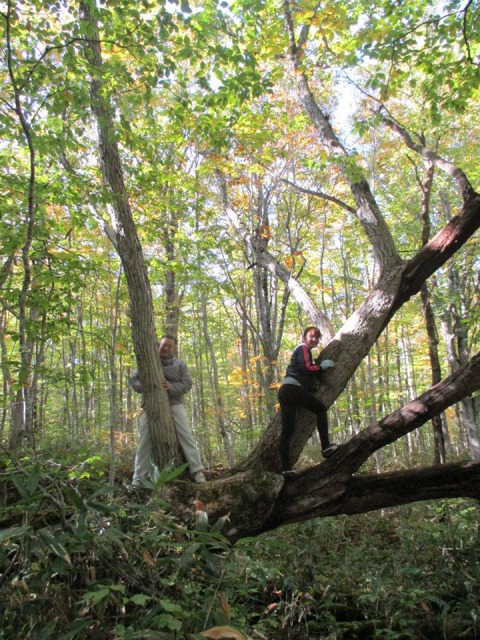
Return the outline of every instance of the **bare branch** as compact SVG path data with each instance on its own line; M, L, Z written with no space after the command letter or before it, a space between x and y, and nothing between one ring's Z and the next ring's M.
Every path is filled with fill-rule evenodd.
M470 45L467 33L467 17L468 11L474 0L469 0L463 10L462 33L465 44L467 51L467 60L471 63L475 64L472 58L471 53Z
M464 199L469 196L471 196L475 193L473 188L464 171L452 163L446 160L422 143L415 143L410 134L406 129L399 124L391 117L384 116L383 121L402 138L407 146L426 159L443 171L454 178L458 185L462 193Z
M261 241L243 225L236 211L229 205L225 179L221 171L217 170L217 176L219 180L222 200L225 212L228 218L243 240L256 251L256 259L259 264L273 274L282 282L286 285L294 298L313 323L321 329L322 333L327 339L331 339L334 333L331 323L324 313L319 309L315 302L294 275L280 264L272 254L262 245Z
M292 187L299 192L314 196L333 203L344 209L350 213L355 214L357 213L357 210L339 199L333 196L317 191L306 188L294 183L287 179L282 179L282 182Z

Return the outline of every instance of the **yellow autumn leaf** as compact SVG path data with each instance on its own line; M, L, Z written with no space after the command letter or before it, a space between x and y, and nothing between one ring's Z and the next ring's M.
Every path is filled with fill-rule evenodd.
M146 550L145 549L142 553L142 557L145 563L151 567L153 567L155 566L155 562L153 558L150 553Z
M231 607L228 601L228 600L227 596L223 593L219 593L218 596L220 607L226 619L226 620L230 621L231 615Z
M210 638L214 640L225 640L229 639L238 640L251 640L250 638L239 631L231 627L227 626L217 626L219 627L214 627L199 634L205 637Z

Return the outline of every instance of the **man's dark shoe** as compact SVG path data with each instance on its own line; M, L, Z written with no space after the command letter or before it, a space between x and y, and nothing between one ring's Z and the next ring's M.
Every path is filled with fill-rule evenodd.
M328 458L329 457L339 449L339 445L335 444L331 444L326 448L322 450L322 454L324 458Z
M293 479L297 474L295 470L290 470L292 469L288 470L284 470L282 473L283 476L285 480Z

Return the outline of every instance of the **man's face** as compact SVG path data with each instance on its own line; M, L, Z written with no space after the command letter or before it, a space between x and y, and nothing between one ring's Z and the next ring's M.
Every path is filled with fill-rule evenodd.
M161 358L165 359L169 359L173 357L175 353L175 349L176 345L174 340L167 338L163 338L158 345L158 351Z
M305 343L311 348L317 347L320 339L320 337L317 331L316 331L312 329L307 332L307 333L305 337Z

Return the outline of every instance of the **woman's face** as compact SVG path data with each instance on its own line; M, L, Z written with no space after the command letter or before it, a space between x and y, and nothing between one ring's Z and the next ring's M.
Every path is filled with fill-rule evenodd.
M312 329L307 332L307 333L305 337L305 343L311 348L318 346L320 339L318 332L313 329Z

